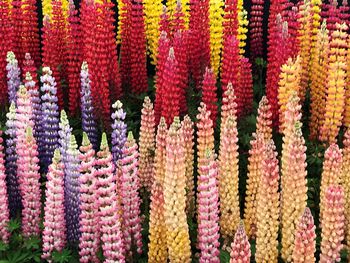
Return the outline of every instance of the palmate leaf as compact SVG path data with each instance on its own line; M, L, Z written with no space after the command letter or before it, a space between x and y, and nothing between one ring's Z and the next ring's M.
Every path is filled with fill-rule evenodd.
M55 251L52 253L52 257L53 261L59 263L63 263L70 262L71 258L72 258L72 254L71 250L67 249L63 249L62 251Z

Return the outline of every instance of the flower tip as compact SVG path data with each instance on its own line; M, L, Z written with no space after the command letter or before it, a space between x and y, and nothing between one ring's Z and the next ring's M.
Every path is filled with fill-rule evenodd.
M16 62L17 60L16 61L16 57L14 53L15 52L9 51L8 50L6 60L7 62L12 64Z
M103 132L101 142L100 148L101 150L107 147L108 147L108 143L107 136L105 132Z
M28 126L26 129L26 137L29 138L33 137L33 132L32 127Z
M60 119L62 124L68 124L68 120L66 112L63 108L61 111L61 114Z
M83 61L81 68L83 71L88 71L88 63L85 61Z
M19 91L18 89L19 94L20 94L25 96L27 94L27 90L24 85L21 84L19 87Z
M113 109L121 109L123 105L121 101L119 100L118 100L112 105Z
M83 146L87 146L90 145L90 141L86 132L83 132L83 136L82 143Z
M54 162L57 163L61 160L61 154L59 149L57 147L54 152L53 159Z
M70 137L70 147L75 147L77 144L75 136L72 134Z
M129 131L128 134L128 139L127 137L128 141L130 141L134 140L134 137L132 131Z
M43 67L42 71L44 76L45 75L50 75L51 76L52 75L52 71L51 71L50 67L46 66L44 67Z

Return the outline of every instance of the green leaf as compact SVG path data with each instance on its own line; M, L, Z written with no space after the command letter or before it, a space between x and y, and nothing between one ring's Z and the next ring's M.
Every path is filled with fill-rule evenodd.
M36 236L32 237L28 239L26 239L24 243L24 247L29 250L35 249L39 249L40 240L39 237L34 237Z
M17 230L20 229L20 221L17 217L16 219L11 219L8 224L8 230L12 233Z
M53 262L62 263L70 262L71 257L72 259L72 254L71 250L67 249L63 249L63 250L59 252L60 251L54 251L52 254L52 256Z
M0 242L0 252L1 252L5 251L9 249L9 245L8 244L1 241Z
M227 251L223 250L220 250L220 262L223 263L229 263L230 261L230 255Z

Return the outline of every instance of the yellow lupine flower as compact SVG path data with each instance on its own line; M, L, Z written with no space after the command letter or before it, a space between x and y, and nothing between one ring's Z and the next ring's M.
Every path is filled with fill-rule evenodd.
M121 36L122 24L123 18L125 11L123 8L124 6L123 0L117 0L118 16L117 37L116 35L117 43L118 44L122 43L121 42Z
M223 16L224 12L223 8L224 4L223 0L209 0L209 13L210 35L210 40L211 62L211 66L216 77L219 71L220 61L220 55L222 46L223 28Z
M239 0L238 3L237 9L238 9L238 32L237 38L239 41L240 54L244 54L245 50L244 49L246 45L247 34L248 30L248 26L249 22L247 18L247 11L242 7L242 9L241 10L239 4L241 1L243 6L243 0Z
M345 99L345 103L344 114L343 125L348 128L350 127L350 36L348 39L348 43L347 62L347 70L346 80Z
M345 23L340 25L336 23L337 29L332 34L332 39L330 43L330 51L328 72L327 85L327 97L325 111L325 119L320 132L320 140L330 143L335 143L342 121L345 102L345 81L347 64L346 57L347 38L348 38L346 31L348 27Z
M144 5L145 21L145 29L146 37L148 45L148 50L150 54L152 60L152 64L156 64L157 60L158 43L160 35L160 26L161 16L163 12L163 9L162 0L143 0Z
M189 26L190 10L190 1L188 0L170 0L166 2L167 12L169 16L169 21L171 21L175 18L174 15L176 13L176 9L180 1L181 4L182 10L182 12L184 15L185 29L187 30Z
M42 4L43 14L44 17L47 16L51 19L52 17L52 1L56 1L54 0L42 0ZM67 21L69 14L69 0L61 0L62 4L62 6L63 14L66 20Z
M310 93L311 97L311 112L310 125L310 138L314 139L318 136L319 128L323 125L324 117L324 113L325 107L321 107L318 105L323 105L326 99L325 89L327 80L327 71L329 56L329 37L327 28L325 20L323 22L320 29L318 30L316 46L315 47L316 53L312 60L311 69L312 72L311 77Z

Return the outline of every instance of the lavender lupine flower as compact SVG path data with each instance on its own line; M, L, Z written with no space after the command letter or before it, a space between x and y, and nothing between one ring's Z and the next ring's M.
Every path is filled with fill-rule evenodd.
M14 102L16 103L16 94L18 89L20 85L20 69L18 65L18 61L15 56L15 54L11 51L10 50L7 54L7 59L6 57L7 64L6 68L7 72L7 76L8 92L9 103Z
M25 84L24 84L30 96L31 103L32 107L32 119L34 122L34 136L37 141L38 141L38 137L40 136L40 130L41 111L41 107L40 103L41 103L39 91L36 86L36 84L31 75L30 72L26 72L25 80Z
M69 243L73 244L78 242L80 237L80 227L79 223L80 209L80 184L79 180L80 174L79 170L80 166L78 146L74 135L71 135L68 147L65 168L65 203L66 215L67 235L67 239Z
M81 107L82 123L82 127L83 131L87 133L89 139L93 146L95 150L97 150L98 144L97 145L98 139L96 122L94 116L94 110L92 105L91 88L91 81L89 77L88 64L84 61L82 64L80 76L81 76Z
M58 101L57 94L56 83L51 71L49 67L43 67L43 76L41 76L41 80L42 84L41 90L43 94L41 98L42 100L42 104L41 108L42 114L41 126L42 132L42 136L40 136L41 158L43 172L46 172L49 165L50 165L53 155L54 151L59 145L58 140L59 114L57 102Z
M111 115L113 121L112 126L112 152L114 164L117 164L118 160L122 158L122 151L126 141L126 138L127 126L124 121L125 119L126 114L122 107L123 105L118 99L112 106L115 110L115 112Z
M11 218L17 217L16 215L22 208L22 204L17 175L17 159L15 139L16 137L16 128L15 123L16 109L15 104L13 101L10 106L9 111L6 115L7 119L6 124L6 128L5 134L7 135L6 142L6 159L5 161L7 185L8 190L10 214Z

